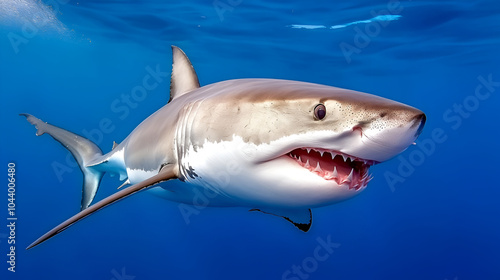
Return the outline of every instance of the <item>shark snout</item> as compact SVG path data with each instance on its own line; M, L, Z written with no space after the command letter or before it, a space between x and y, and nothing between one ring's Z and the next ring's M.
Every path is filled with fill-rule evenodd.
M416 126L418 127L414 135L415 138L417 138L421 133L423 129L426 122L426 116L424 113L420 113L413 118L414 126Z
M421 111L412 107L400 104L397 105L378 109L364 114L365 118L361 119L350 128L350 135L356 136L351 143L345 145L350 148L345 149L346 152L362 158L374 160L378 162L382 162L387 160L402 152L412 144L421 133L426 121L426 115Z

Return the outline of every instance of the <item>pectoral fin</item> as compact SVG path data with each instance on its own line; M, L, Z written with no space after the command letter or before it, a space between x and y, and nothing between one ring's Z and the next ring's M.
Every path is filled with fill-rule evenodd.
M269 209L271 210L265 209L252 209L249 211L258 211L263 213L281 217L290 222L296 227L302 231L306 232L310 229L312 222L312 213L310 209Z
M98 211L105 207L110 205L122 199L134 194L152 187L157 184L168 180L177 178L173 167L167 166L162 168L158 174L150 178L139 183L126 188L110 196L81 211L77 214L57 226L39 238L37 240L27 247L27 250L32 248L58 234L77 222Z

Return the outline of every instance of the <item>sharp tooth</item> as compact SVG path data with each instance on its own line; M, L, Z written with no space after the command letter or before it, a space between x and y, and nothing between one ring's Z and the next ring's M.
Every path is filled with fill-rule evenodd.
M353 178L353 170L355 169L351 169L351 171L347 178L346 177L345 181L352 182Z
M364 185L368 184L373 178L371 175L367 174L365 176L364 175L362 180L361 180Z
M344 161L345 162L347 158L347 156L343 154L341 155Z
M336 154L330 151L329 153L331 154L332 159L334 159Z
M309 159L308 158L305 164L305 167L308 168L310 167Z
M338 177L338 173L335 165L334 168L332 175L335 179L336 178Z
M321 172L322 170L320 166L319 162L317 162L317 165L315 169L314 170L314 171Z
M324 151L319 151L319 152L321 156L322 157L323 157Z
M310 154L311 149L312 148L308 148L306 149L308 154L309 152Z
M298 156L297 160L301 162L301 158L302 157Z

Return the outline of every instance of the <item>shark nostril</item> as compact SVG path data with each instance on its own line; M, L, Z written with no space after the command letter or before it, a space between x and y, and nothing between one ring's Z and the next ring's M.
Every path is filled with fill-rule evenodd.
M359 131L361 138L363 135L363 130L361 125L357 125L352 128L353 133L355 131Z

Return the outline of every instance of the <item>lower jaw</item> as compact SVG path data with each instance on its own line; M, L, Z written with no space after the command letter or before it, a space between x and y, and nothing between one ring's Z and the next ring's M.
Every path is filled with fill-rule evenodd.
M326 181L330 181L334 182L340 187L345 187L351 190L359 190L365 188L370 180L371 180L371 178L368 174L366 179L361 181L355 182L347 181L343 180L342 182L339 178L334 178L324 177L320 175L315 172L312 173L314 173L319 177L325 180Z
M344 186L348 188L349 190L353 190L357 191L363 189L368 185L364 183L350 184L352 183L345 183L340 185L341 187Z

